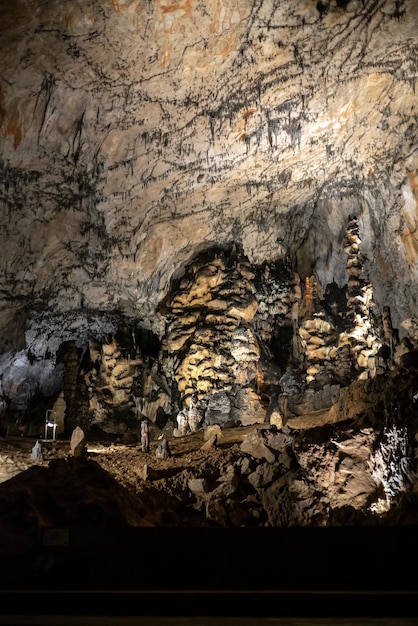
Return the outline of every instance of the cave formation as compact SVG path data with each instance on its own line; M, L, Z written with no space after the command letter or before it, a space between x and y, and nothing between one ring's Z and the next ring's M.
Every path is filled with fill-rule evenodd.
M415 0L285 1L221 0L199 1L86 0L33 3L22 0L0 6L0 183L1 223L0 378L3 487L31 467L29 448L44 435L45 415L55 416L58 441L44 443L43 469L77 472L76 459L63 461L74 428L81 427L91 450L99 444L116 453L103 456L102 467L139 496L111 519L134 525L288 526L415 523L417 511L418 355L417 289L418 267L418 161L416 100L418 9ZM193 460L187 470L155 455L161 439ZM150 425L151 451L138 462L142 418ZM115 470L118 445L125 448L127 469L122 480ZM128 474L136 462L144 469L133 477ZM69 523L64 514L48 523ZM157 494L166 513L157 513ZM178 508L187 501L187 514Z

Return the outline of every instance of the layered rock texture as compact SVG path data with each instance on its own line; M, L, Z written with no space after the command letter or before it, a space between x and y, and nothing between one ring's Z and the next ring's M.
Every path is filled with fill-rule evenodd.
M414 493L418 423L418 229L418 163L416 85L418 66L418 7L414 0L214 0L210 2L163 0L50 0L41 4L20 0L0 6L0 376L2 435L42 436L46 417L56 421L58 437L68 438L80 426L88 439L139 442L142 420L147 419L151 440L189 437L200 431L209 433L204 450L210 455L220 438L212 428L253 427L281 435L280 443L252 440L240 451L275 468L245 470L253 490L263 486L254 504L261 525L328 523L343 518L331 512L346 506L385 516L404 492ZM232 523L229 515L206 513L214 523ZM205 494L199 506L212 507Z

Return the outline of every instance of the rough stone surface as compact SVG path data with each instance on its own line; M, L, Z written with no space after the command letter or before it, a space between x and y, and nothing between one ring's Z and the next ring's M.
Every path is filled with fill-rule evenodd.
M418 6L414 0L377 0L316 2L228 0L147 3L140 0L70 0L36 3L19 0L0 5L0 434L5 437L42 437L47 409L57 411L60 437L68 439L77 427L92 439L136 444L142 417L149 419L151 443L163 434L171 440L199 436L208 425L238 432L241 427L273 425L300 439L298 445L271 441L254 429L243 445L252 449L245 473L252 476L249 493L226 493L224 486L200 508L214 524L335 524L373 506L381 512L392 503L392 487L399 496L416 458L418 319L418 159L416 102ZM332 429L347 429L347 438L361 438L361 456L342 452ZM216 456L225 437L198 441L200 454ZM397 453L402 471L386 455L392 426L396 429ZM250 464L265 461L281 469L271 479ZM180 493L190 494L184 474ZM7 453L1 464L14 466Z
M241 451L250 455L255 458L260 459L266 460L271 463L275 461L275 456L273 452L266 446L263 437L259 431L255 431L247 436L244 440L241 445Z
M416 185L415 104L417 8L413 0L354 3L352 11L333 2L323 15L310 3L217 0L208 7L196 2L183 4L97 1L51 2L34 9L29 1L2 6L1 109L4 223L5 293L20 293L21 302L12 298L4 303L2 322L6 325L16 311L24 321L27 302L48 303L54 314L82 308L109 310L120 308L159 324L148 316L167 290L170 280L201 246L240 240L252 263L274 260L279 255L299 253L301 265L315 267L322 284L344 281L344 258L332 244L340 234L349 211L361 216L361 229L366 231L367 268L381 304L395 305L392 286L398 290L396 322L416 314L412 288L416 278Z
M86 449L86 439L85 434L81 428L77 426L74 430L71 436L70 444L70 448L72 456L77 457L81 456L85 453Z

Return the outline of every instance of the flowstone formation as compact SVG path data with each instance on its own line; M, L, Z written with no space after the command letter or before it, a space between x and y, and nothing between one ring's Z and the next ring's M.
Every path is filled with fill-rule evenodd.
M175 439L217 429L273 426L292 438L292 452L280 467L310 473L331 493L320 449L309 458L310 437L320 439L323 452L350 473L358 465L330 441L356 437L365 478L359 509L373 505L375 514L396 500L391 476L400 474L413 490L417 424L416 356L418 347L417 283L418 279L418 162L416 97L418 8L414 0L295 1L215 0L211 3L131 0L52 0L35 7L27 0L0 6L0 359L0 433L5 436L41 437L47 417L55 421L57 437L69 438L77 426L90 438L137 443L145 419L151 441ZM263 440L245 444L272 459ZM220 438L212 431L205 448L209 455ZM379 504L373 490L378 476L383 490ZM280 471L271 480L290 490ZM316 498L315 480L305 498Z

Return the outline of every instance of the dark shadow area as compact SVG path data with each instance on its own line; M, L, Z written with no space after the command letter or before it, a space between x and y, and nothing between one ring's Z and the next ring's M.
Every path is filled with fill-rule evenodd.
M0 595L1 615L31 615L35 612L60 615L214 616L318 618L325 617L413 618L418 616L418 587L414 569L418 556L417 527L361 527L253 529L99 527L45 529L38 535L45 568L20 588L3 585ZM13 568L13 562L8 562L7 569Z

